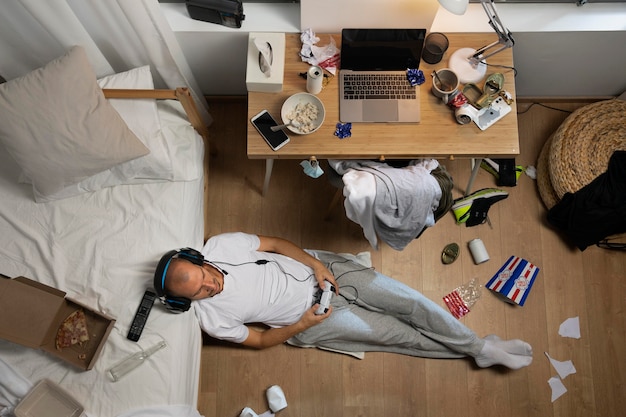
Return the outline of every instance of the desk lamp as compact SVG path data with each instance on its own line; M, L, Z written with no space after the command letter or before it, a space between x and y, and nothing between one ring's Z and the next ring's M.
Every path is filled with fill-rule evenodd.
M477 50L470 48L462 48L454 52L451 56L449 62L449 68L453 70L459 77L460 83L474 83L480 81L485 75L487 66L485 60L490 57L514 45L514 40L510 32L502 23L497 13L493 0L479 0L482 6L489 19L489 23L498 36L498 40ZM469 0L438 0L442 7L452 13L459 15L463 15L466 11Z

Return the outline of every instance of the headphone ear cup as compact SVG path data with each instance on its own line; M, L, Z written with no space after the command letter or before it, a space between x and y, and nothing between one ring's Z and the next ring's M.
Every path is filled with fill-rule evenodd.
M167 308L172 312L176 313L180 313L188 311L191 305L191 300L187 298L183 297L174 297L166 296L163 301Z
M153 282L156 293L168 310L175 313L180 313L188 311L191 305L191 300L184 297L174 297L166 294L165 285L165 279L169 265L173 258L178 257L187 260L192 263L198 265L202 265L204 260L203 255L198 251L191 248L184 248L177 250L172 250L163 255L158 264L155 272Z
M165 281L165 277L169 264L172 259L178 252L177 250L172 250L164 254L160 260L155 271L153 282L153 285L158 296L163 298L165 295L165 290L164 285Z
M202 265L204 261L204 257L202 253L192 248L188 248L179 249L178 256L191 262L197 265Z

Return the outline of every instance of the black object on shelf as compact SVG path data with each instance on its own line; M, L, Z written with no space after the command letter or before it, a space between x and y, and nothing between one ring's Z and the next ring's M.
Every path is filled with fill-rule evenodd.
M199 20L222 25L234 28L240 28L245 17L243 9L243 5L241 0L186 0L187 11L192 19Z

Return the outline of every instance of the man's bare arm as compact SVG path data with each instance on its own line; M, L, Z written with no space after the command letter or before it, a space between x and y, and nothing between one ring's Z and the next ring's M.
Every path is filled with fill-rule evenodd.
M249 332L248 338L242 344L246 346L261 349L270 347L281 344L297 334L321 322L331 315L332 307L323 315L318 315L314 314L319 304L316 304L305 312L305 313L299 321L291 325L280 328L271 328L262 332L248 326Z

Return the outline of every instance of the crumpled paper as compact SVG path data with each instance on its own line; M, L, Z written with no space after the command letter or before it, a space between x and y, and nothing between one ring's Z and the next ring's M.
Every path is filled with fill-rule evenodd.
M579 317L577 316L575 317L569 318L562 323L559 328L559 334L563 337L567 337L571 338L580 339L581 336L580 331L580 324Z
M311 65L319 66L335 76L340 59L340 51L337 47L334 39L330 36L330 43L324 46L318 46L315 44L321 40L319 39L311 29L307 29L302 32L300 37L302 44L300 54L302 61L309 63Z
M561 379L565 379L568 375L576 373L576 370L571 360L565 361L558 361L554 359L546 352L544 352L547 357Z
M566 388L562 382L558 377L551 377L548 381L549 386L551 387L552 393L551 398L551 402L553 402L567 392Z
M276 413L282 410L288 406L285 395L281 387L277 385L273 385L266 390L266 395L267 399L270 409L259 415L253 409L249 407L245 407L240 413L239 417L274 417Z
M544 352L559 376L552 377L547 381L552 391L551 400L553 402L567 392L567 390L562 381L564 379L569 375L576 373L576 369L571 360L563 361L558 361L554 359L546 352ZM577 316L565 320L559 327L559 336L580 339L580 328L579 317Z

